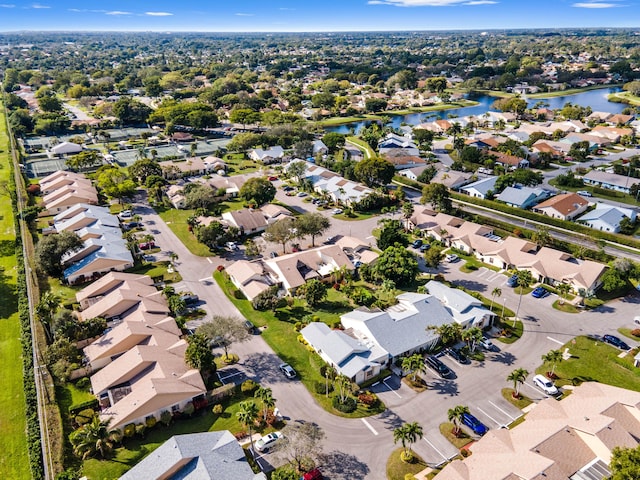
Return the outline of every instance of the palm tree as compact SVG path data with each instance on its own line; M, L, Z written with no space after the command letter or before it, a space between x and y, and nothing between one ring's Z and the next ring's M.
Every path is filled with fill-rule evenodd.
M48 343L53 342L53 333L51 323L56 312L60 305L60 298L48 291L41 296L39 303L35 307L35 312L37 317L40 321L43 324Z
M404 459L409 460L411 457L411 445L423 436L423 428L416 422L402 424L404 425L393 430L394 443L401 442L404 452L403 450Z
M267 416L269 408L272 408L275 404L275 399L273 398L272 391L270 388L259 387L254 394L254 397L258 398L262 401L263 407L263 420L266 421Z
M70 441L73 447L74 453L84 459L98 454L104 459L113 449L115 444L120 441L120 434L119 430L110 430L109 427L110 420L102 421L96 415L91 422L84 425L70 435Z
M492 297L490 308L491 312L492 310L495 298L500 296L502 295L502 291L499 287L495 287L492 291L491 293Z
M559 293L560 297L560 304L564 304L566 297L571 289L571 285L570 285L566 283L559 283L559 284L555 286Z
M251 445L251 450L254 451L254 448L252 434L252 428L258 416L258 406L252 401L244 401L239 404L240 410L236 414L239 421L248 428Z
M519 393L519 386L523 384L525 380L529 373L526 369L522 368L517 368L508 375L507 381L512 381L514 386L514 391L513 398L519 398L520 394Z
M548 362L552 363L552 368L551 373L548 377L553 378L555 374L554 374L557 364L563 360L563 356L561 350L551 350L546 354L542 355L542 359L544 362Z
M453 431L454 435L458 436L460 432L460 426L464 413L468 414L471 412L467 406L459 405L455 407L448 410L448 420L454 424L454 429Z
M483 334L481 329L478 327L472 327L462 331L461 339L466 342L469 348L472 352L475 351L477 344L481 339Z
M403 358L401 365L402 369L407 371L411 374L411 378L414 383L417 378L417 374L425 371L425 365L424 358L419 354L415 354L408 357Z
M175 252L171 251L168 255L170 259L171 262L175 264L179 257L178 256Z
M402 210L403 216L405 220L405 228L408 232L409 228L409 220L413 214L414 208L412 203L408 201L402 204Z
M344 403L348 397L349 389L351 385L351 379L341 373L334 381L337 387L339 393L339 397L340 403Z
M518 319L519 311L523 294L525 288L530 286L533 281L533 277L530 271L526 270L521 270L516 272L517 278L517 283L520 289L520 292L518 304L514 321L514 328Z

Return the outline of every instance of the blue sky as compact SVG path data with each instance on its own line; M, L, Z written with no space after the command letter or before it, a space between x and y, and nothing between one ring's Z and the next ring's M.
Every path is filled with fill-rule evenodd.
M39 2L29 2L14 0L0 0L0 31L33 30L81 30L161 31L327 31L487 29L578 27L637 27L640 32L640 0L336 0L154 0L117 1L109 0L43 0Z

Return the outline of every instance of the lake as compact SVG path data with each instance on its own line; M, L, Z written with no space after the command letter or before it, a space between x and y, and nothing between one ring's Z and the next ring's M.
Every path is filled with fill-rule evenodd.
M544 102L548 108L555 109L561 108L568 102L583 106L590 106L593 111L602 111L614 113L621 113L628 105L619 103L609 102L607 98L609 94L621 91L620 87L612 87L587 91L579 93L542 99L528 99L528 106L531 107L539 102ZM440 119L473 115L480 116L490 110L497 97L483 95L472 98L479 103L475 106L401 115L391 115L391 121L387 124L395 129L403 124L414 125ZM369 125L372 121L359 121L352 123L325 128L327 131L348 134L352 127L357 134L363 127Z

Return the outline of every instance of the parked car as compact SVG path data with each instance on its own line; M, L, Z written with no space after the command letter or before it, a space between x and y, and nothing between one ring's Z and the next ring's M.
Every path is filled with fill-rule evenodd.
M423 245L423 241L421 239L417 239L412 243L412 247L416 249L421 247Z
M122 210L118 216L118 217L122 219L125 218L130 218L134 215L133 214L132 210Z
M266 452L278 442L283 436L282 432L277 431L268 434L264 436L255 442L255 448L260 452Z
M314 468L314 469L307 472L302 476L301 480L322 480L323 478L321 471L317 468Z
M335 243L336 239L336 237L335 236L331 236L327 238L324 243L327 244L331 244Z
M425 252L430 249L431 245L427 243L422 245L421 245L419 249L420 252Z
M153 262L157 259L152 255L143 255L142 257L144 261L149 262Z
M466 364L470 363L469 359L458 349L454 348L449 348L446 353L459 363L462 364Z
M518 284L518 275L516 274L514 274L507 280L506 285L510 287L516 287Z
M640 316L635 316L634 319L634 323L640 325Z
M144 242L139 244L139 249L142 250L147 250L155 248L155 244L152 240L151 242Z
M332 211L332 214L336 215L338 214L342 214L343 212L343 210L339 208L337 208Z
M532 291L531 295L535 298L543 298L550 294L549 293L544 287L540 286L538 286Z
M445 378L450 378L454 373L441 361L436 357L431 355L426 357L425 361L426 361L427 366L434 370L440 377Z
M274 181L278 180L278 177L276 176L269 176L268 179L270 181Z
M607 343L608 343L614 346L623 350L629 350L630 348L628 344L627 344L619 338L613 335L612 335L607 334L603 336L603 340Z
M304 197L308 196L308 193L304 192L300 192L296 195L301 198Z
M592 193L588 191L584 191L584 190L582 191L577 191L576 193L579 195L586 197L592 197Z
M500 350L491 340L484 336L483 336L480 342L479 343L481 347L489 351L495 352L499 352Z
M184 301L186 306L192 306L198 304L199 300L199 299L198 295L194 294L185 294L180 297L180 299Z
M245 328L249 333L253 334L255 331L255 325L249 320L245 320L243 324Z
M227 241L226 246L229 250L235 251L239 250L239 248L236 242L228 242Z
M294 189L294 187L288 186L290 185L286 185L283 187L283 191L287 192L295 190Z
M542 375L539 374L534 376L533 381L534 384L548 395L558 395L559 391L552 381Z
M279 365L279 368L284 375L289 379L291 379L295 378L297 374L293 368L288 364L284 363Z
M476 434L482 436L487 433L488 429L484 424L473 415L469 413L463 413L462 418L462 423L468 427Z
M458 261L459 260L459 256L456 254L448 254L447 256L446 254L445 260L450 263L453 263Z
M270 251L270 256L271 258L275 258L279 256L278 255L277 252L273 251L271 253Z

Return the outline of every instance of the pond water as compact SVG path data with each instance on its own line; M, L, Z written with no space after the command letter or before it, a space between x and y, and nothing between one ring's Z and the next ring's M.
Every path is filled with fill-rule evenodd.
M531 107L539 102L543 102L548 108L555 109L561 108L568 102L583 106L590 106L593 111L602 111L614 113L620 113L627 105L608 101L607 95L621 91L620 87L612 87L587 91L575 94L554 97L543 99L528 99L528 106ZM402 124L415 125L435 120L473 115L479 116L490 110L492 105L498 98L485 95L471 98L479 104L474 106L402 115L392 115L388 125L394 128L399 128ZM370 121L360 121L326 128L327 131L348 134L352 127L357 133L372 122Z

